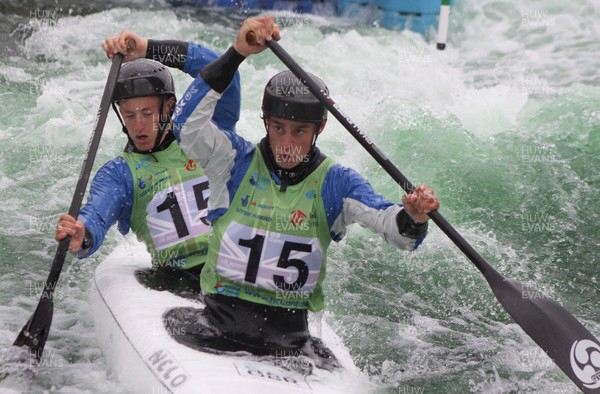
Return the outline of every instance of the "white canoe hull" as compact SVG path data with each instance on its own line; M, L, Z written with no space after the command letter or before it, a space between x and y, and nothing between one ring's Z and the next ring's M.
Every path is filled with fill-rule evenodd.
M354 365L350 356L340 340L325 323L320 326L321 335L311 332L312 336L318 336L336 356L343 367L332 372L316 368L306 377L291 363L307 363L300 357L283 357L275 363L244 353L220 353L216 354L201 352L180 344L170 336L163 324L163 313L175 307L189 307L202 308L204 304L164 291L158 291L146 288L139 283L135 276L136 270L150 267L150 256L142 246L121 245L96 270L92 290L92 301L96 331L102 348L114 373L136 393L209 393L213 394L238 392L267 394L324 393L370 392L372 388L368 380Z

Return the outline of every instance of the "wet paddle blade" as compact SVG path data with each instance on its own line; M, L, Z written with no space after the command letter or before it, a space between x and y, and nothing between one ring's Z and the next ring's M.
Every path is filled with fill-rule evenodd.
M539 291L512 279L505 278L496 271L488 271L486 278L493 292L498 300L515 321L544 351L552 360L584 393L600 393L600 346L595 338L576 318L560 305Z
M25 325L17 337L13 344L15 346L28 346L38 362L41 358L51 325L53 316L53 302L50 295L45 291L34 313Z
M53 293L60 275L70 243L70 236L60 241L40 300L34 313L19 334L14 342L14 346L26 346L30 348L37 361L41 359L52 321L53 313ZM103 131L120 68L123 58L123 54L117 54L113 59L90 140L87 151L69 210L69 215L76 218L79 212Z
M438 211L432 211L428 215L438 226L471 261L484 276L496 297L504 308L523 329L550 357L584 393L600 393L600 343L578 320L559 304L535 290L516 281L505 278L492 267L442 216ZM342 112L332 98L324 94L310 77L276 41L270 40L265 43L272 51L308 88L311 92L369 153L408 194L413 190L412 184L369 138ZM253 40L250 32L246 38L249 43Z

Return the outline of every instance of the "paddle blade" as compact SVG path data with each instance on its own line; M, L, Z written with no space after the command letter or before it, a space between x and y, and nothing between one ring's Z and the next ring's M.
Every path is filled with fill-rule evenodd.
M537 291L516 281L506 279L482 258L464 238L435 210L428 214L438 226L472 262L484 276L501 304L514 319L524 330L552 359L583 392L590 393L600 393L600 342L573 316L561 306ZM325 106L401 187L408 193L413 190L412 184L385 156L373 142L345 115L341 112L331 97L325 95L319 87L282 47L276 41L272 40L265 43L273 52L308 88Z
M523 329L583 392L590 393L600 393L600 343L578 320L560 305L539 291L512 279L505 278L495 271L489 272L486 276L494 294L506 310Z
M17 337L13 345L16 346L28 346L38 362L41 359L46 340L49 332L52 321L54 307L53 302L53 292L55 288L63 265L70 241L70 236L60 241L58 246L50 272L36 309Z
M15 346L26 346L30 348L32 354L38 362L41 359L43 351L48 335L52 321L53 313L53 307L52 294L45 290L34 313L25 325L17 337L13 344Z
M28 346L39 362L41 358L52 320L53 312L53 291L61 273L70 242L70 236L60 241L42 295L35 312L20 333L14 343L15 346ZM123 54L117 54L113 59L96 119L84 161L69 210L70 216L77 217L80 208L90 175L110 106L111 100L118 76L119 70L123 60Z

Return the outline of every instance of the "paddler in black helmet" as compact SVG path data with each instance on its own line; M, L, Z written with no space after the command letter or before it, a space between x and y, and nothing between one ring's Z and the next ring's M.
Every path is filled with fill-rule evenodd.
M207 178L201 168L182 151L174 137L172 118L177 105L173 79L168 67L174 67L194 76L211 61L218 58L219 53L198 44L176 41L164 41L146 40L131 32L124 31L117 35L106 39L102 46L110 59L118 52L125 54L125 62L121 67L112 100L114 110L128 139L124 153L100 167L92 182L88 200L76 220L67 214L61 214L56 230L56 240L61 240L68 235L72 237L69 248L78 258L88 257L100 247L109 228L116 222L122 235L131 229L151 254L153 267L188 274L191 283L199 290L198 275L207 255L209 224L205 219L209 192ZM240 99L239 78L235 79L224 95L213 119L219 126L227 129L234 128L239 117ZM135 49L126 48L130 39L135 42Z
M128 143L124 151L144 154L162 151L174 141L173 135L170 131L171 126L170 122L176 103L176 99L173 78L167 67L156 61L149 59L139 59L122 65L112 99L112 106L122 126L122 130L128 136Z
M323 282L326 273L327 251L331 241L340 241L351 223L357 223L381 235L386 242L405 250L414 250L426 238L428 213L438 208L439 203L432 189L423 185L402 198L403 205L394 203L375 193L368 181L353 170L336 163L316 147L317 137L325 130L327 110L292 73L285 71L272 76L263 92L262 113L266 134L256 145L230 130L220 128L211 121L215 108L241 63L249 56L265 49L264 40L279 39L279 31L273 17L247 19L243 24L233 45L218 59L206 67L194 83L193 96L197 106L191 109L186 126L178 130L182 149L204 168L211 185L208 219L213 223L213 234L210 240L208 260L201 274L201 286L206 306L203 311L192 309L173 309L166 318L179 341L193 347L210 347L223 350L245 350L258 354L271 353L275 354L304 347L309 338L307 312L323 310L325 301ZM253 46L246 43L246 33L254 31L259 45ZM325 93L329 90L321 79L311 76Z

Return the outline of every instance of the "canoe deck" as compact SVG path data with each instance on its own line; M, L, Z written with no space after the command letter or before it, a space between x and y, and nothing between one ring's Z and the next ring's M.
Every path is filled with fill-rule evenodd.
M196 393L200 392L221 393L241 392L258 393L331 393L370 392L372 388L368 380L353 363L351 357L341 341L325 323L311 319L311 334L335 355L339 365L332 368L300 352L282 355L258 356L245 352L199 351L173 340L172 334L183 334L172 330L186 330L185 326L175 326L172 319L165 319L168 310L199 310L205 306L192 296L179 296L171 292L154 290L143 286L136 277L136 273L149 268L150 256L141 245L123 245L119 246L96 270L92 290L92 302L97 336L113 372L136 393Z

